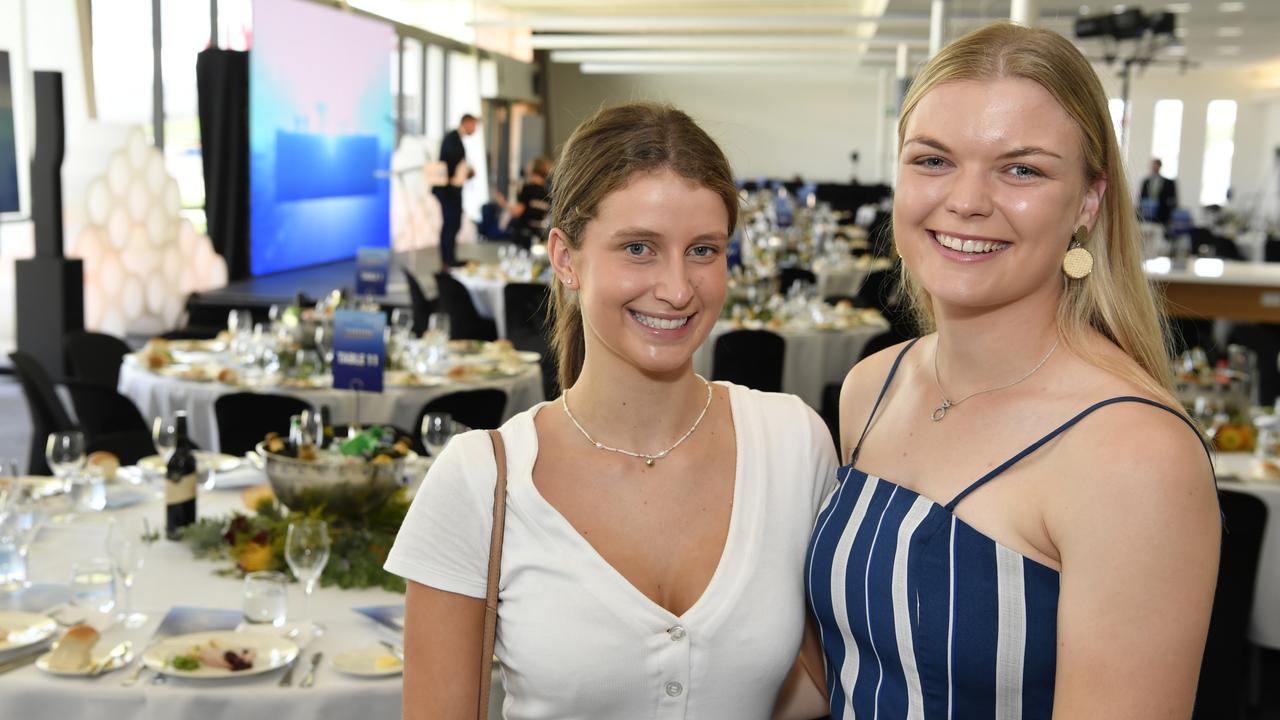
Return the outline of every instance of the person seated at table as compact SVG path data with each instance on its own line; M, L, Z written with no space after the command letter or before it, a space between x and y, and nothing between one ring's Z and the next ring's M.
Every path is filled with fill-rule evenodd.
M495 193L494 200L507 211L511 218L507 228L509 239L519 247L527 250L534 244L542 241L546 216L550 206L547 184L551 166L551 160L545 156L537 156L529 162L525 171L525 181L520 189L515 204L508 205L505 197Z
M1196 429L1174 398L1158 312L1142 269L1141 240L1102 85L1087 60L1067 39L1048 31L996 23L944 47L916 76L902 106L893 235L919 326L929 333L876 354L851 369L841 396L842 482L816 519L805 578L826 656L832 718L881 717L1153 718L1190 716L1214 593L1221 529L1211 465Z
M630 104L600 110L576 129L557 164L548 251L553 268L552 313L563 395L516 416L503 426L508 483L495 650L503 671L506 718L643 718L678 707L691 718L769 718L784 682L803 675L796 662L806 615L801 577L806 539L819 503L834 484L835 448L820 418L796 397L707 381L693 372L692 358L717 321L727 291L726 246L735 226L739 204L732 172L719 147L684 113L664 105ZM455 437L432 467L418 492L385 566L407 578L404 697L405 718L475 717L496 469L490 437L475 431Z

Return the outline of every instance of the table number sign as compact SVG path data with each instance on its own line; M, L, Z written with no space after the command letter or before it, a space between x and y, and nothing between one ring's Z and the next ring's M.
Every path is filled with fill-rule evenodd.
M372 295L381 296L386 294L391 255L389 248L362 247L357 250L357 275L355 291L357 295Z
M382 392L386 350L384 336L386 317L382 312L368 312L349 310L337 310L334 315L334 359L332 367L334 387L338 389L351 389L369 392Z

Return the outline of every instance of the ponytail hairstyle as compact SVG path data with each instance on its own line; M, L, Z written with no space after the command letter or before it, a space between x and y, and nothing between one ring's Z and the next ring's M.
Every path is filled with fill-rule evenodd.
M1107 96L1094 69L1074 45L1056 32L997 22L974 31L947 45L923 67L904 98L899 125L899 145L901 149L909 119L923 97L941 84L959 81L985 81L1014 78L1031 80L1047 90L1078 128L1084 162L1084 176L1087 183L1106 177L1107 185L1099 206L1096 224L1083 244L1095 258L1092 272L1086 279L1070 281L1059 299L1056 319L1065 344L1083 358L1126 379L1154 396L1172 400L1174 396L1171 367L1162 329L1166 325L1142 266L1142 241L1117 140L1110 121ZM902 275L903 287L921 333L935 328L930 296L904 266ZM1140 370L1127 365L1115 367L1090 351L1084 338L1091 329L1103 335L1133 360ZM1064 252L1069 238L1061 238Z
M727 234L732 234L737 222L739 197L729 163L716 143L685 113L665 104L631 103L601 109L578 126L565 145L549 180L550 209L547 227L561 230L570 249L580 249L585 228L606 196L626 186L635 174L667 169L720 195L728 212ZM585 358L585 331L576 293L569 290L553 274L549 320L551 347L558 357L560 387L571 388L581 372Z

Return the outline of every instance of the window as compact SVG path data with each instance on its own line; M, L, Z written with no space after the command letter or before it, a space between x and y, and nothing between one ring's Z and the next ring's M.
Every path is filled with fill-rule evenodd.
M423 55L421 42L414 38L404 37L403 41L403 52L398 63L393 63L393 93L395 89L397 64L403 71L403 80L400 86L401 94L399 108L400 116L400 132L409 135L420 135L423 131L422 107Z
M478 117L482 115L478 58L475 54L455 51L450 51L447 69L448 85L447 115L445 122L446 131L456 128L463 114L469 113ZM486 169L485 134L481 130L464 139L469 166L475 171L475 176L463 186L463 207L466 214L476 220L480 218L481 208L490 198Z
M1153 135L1151 157L1162 160L1162 175L1175 180L1178 176L1183 101L1175 99L1162 99L1155 103Z
M151 4L147 2L123 2L108 0L96 0L91 7L92 43L92 60L98 120L107 123L151 126L153 111L153 53Z
M434 158L438 152L440 143L446 130L444 99L444 49L437 45L426 46L426 81L425 132Z
M1123 128L1125 123L1125 102L1119 98L1111 98L1108 104L1113 127L1116 137L1117 143L1123 146L1124 140Z
M1206 120L1206 136L1200 199L1200 204L1205 205L1226 203L1231 181L1231 173L1234 150L1233 138L1237 112L1237 103L1232 100L1214 100L1209 103Z
M204 209L205 194L200 132L198 117L196 65L198 54L209 45L210 31L208 13L192 12L188 0L161 0L161 56L164 97L164 153L166 170L177 182L182 215L190 220L198 233L207 231Z

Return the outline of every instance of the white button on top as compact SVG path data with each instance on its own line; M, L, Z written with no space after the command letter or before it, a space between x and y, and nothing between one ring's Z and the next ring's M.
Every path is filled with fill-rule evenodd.
M686 630L680 626L675 626L668 629L667 632L672 641L679 641L685 638L687 634Z
M672 697L677 697L683 693L683 687L681 683L675 681L671 681L665 684L665 690L668 695Z

